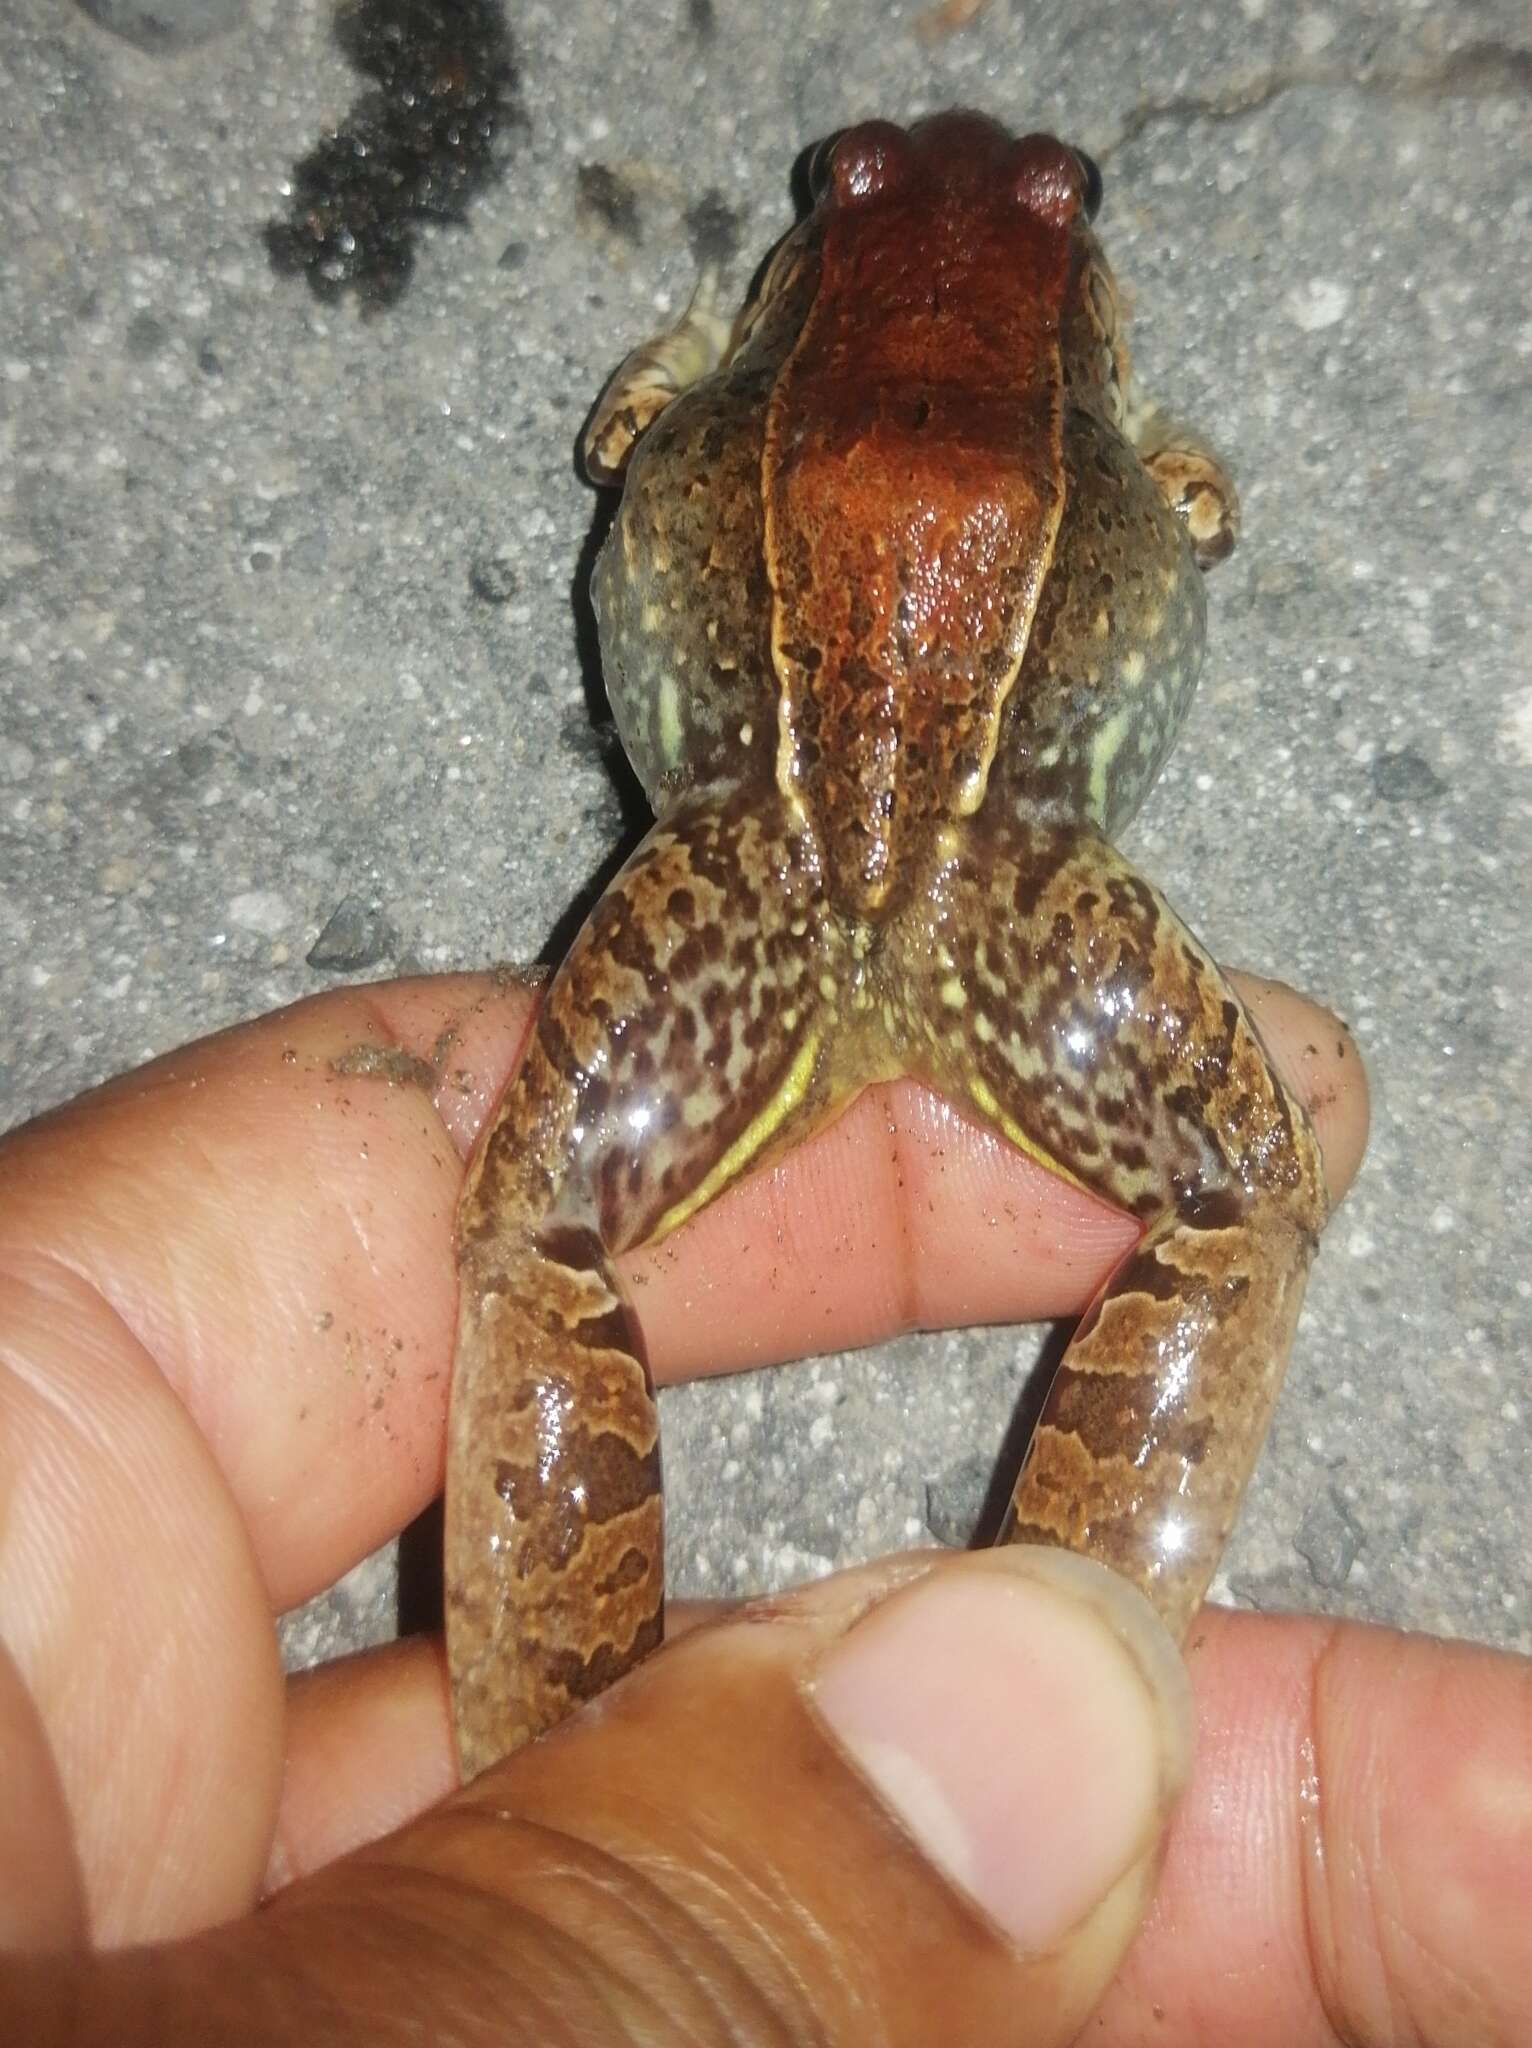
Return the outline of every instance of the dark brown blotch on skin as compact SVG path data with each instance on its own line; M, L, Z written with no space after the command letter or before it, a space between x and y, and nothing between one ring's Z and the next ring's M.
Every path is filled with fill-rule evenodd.
M624 1551L613 1571L595 1581L594 1591L600 1598L611 1598L632 1587L642 1583L649 1577L650 1564L643 1551L635 1546L631 1546Z
M1156 1371L1084 1373L1062 1366L1049 1410L1053 1427L1078 1439L1092 1457L1101 1461L1119 1456L1124 1445L1166 1440L1173 1445L1175 1455L1196 1466L1203 1463L1215 1427L1210 1417L1192 1418L1183 1411L1165 1409L1163 1384Z
M545 1651L542 1661L546 1682L576 1704L589 1701L608 1689L661 1643L663 1632L663 1614L658 1610L644 1621L628 1644L621 1649L606 1641L600 1642L584 1657L571 1650Z

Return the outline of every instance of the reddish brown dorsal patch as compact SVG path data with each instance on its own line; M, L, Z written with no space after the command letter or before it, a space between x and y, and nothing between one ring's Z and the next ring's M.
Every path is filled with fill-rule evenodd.
M763 467L776 665L785 708L784 787L804 805L824 847L835 896L848 915L876 914L901 868L939 821L977 804L1052 548L1062 504L1060 323L1079 189L1078 161L1061 145L1019 144L982 115L944 114L903 133L875 123L840 138L829 161L816 300L770 400ZM1064 205L1061 182L1073 164L1075 205Z

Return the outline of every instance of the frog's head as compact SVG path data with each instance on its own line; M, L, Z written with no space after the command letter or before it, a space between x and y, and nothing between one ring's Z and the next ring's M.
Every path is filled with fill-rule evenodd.
M905 204L940 201L955 214L974 214L995 205L1012 207L1060 231L1090 225L1103 196L1100 169L1084 151L1041 132L1016 138L1001 123L977 111L959 109L930 116L905 129L887 121L871 120L832 134L807 153L807 184L815 215L846 209L864 210L877 201Z
M907 128L876 119L836 132L805 152L795 168L795 183L808 211L776 247L759 274L736 328L735 345L743 349L767 314L795 295L805 307L821 289L860 309L862 345L877 331L896 347L908 323L941 313L943 327L985 326L1008 299L1057 312L1087 287L1099 297L1112 298L1110 274L1090 227L1103 195L1100 170L1085 152L1042 132L1016 137L998 121L971 109L928 116Z

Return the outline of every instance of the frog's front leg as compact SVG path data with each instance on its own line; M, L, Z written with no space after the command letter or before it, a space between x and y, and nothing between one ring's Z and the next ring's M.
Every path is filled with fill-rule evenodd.
M1087 267L1087 285L1076 304L1077 327L1065 355L1076 373L1083 364L1093 369L1107 420L1127 437L1164 501L1178 516L1186 531L1197 567L1204 571L1228 557L1239 538L1240 512L1237 491L1222 459L1201 432L1156 404L1138 385L1125 337L1118 288L1098 250Z
M976 825L955 863L940 917L931 925L923 1017L939 1021L926 1064L930 1078L1032 1154L1141 1219L1145 1233L1083 1318L1062 1361L1018 1481L1004 1540L1054 1543L1093 1555L1140 1584L1175 1634L1183 1635L1215 1570L1275 1402L1326 1200L1320 1156L1305 1114L1286 1092L1229 983L1155 890L1090 830L1005 822Z
M1236 489L1220 456L1197 430L1153 404L1134 397L1129 402L1125 428L1140 458L1164 499L1184 523L1197 566L1204 571L1229 557L1239 537L1240 511Z
M772 809L739 801L718 806L695 801L679 819L658 825L598 905L549 989L519 1070L471 1168L459 1218L460 1319L449 1428L446 1549L448 1646L460 1762L467 1777L549 1726L645 1655L662 1632L662 1531L656 1414L639 1331L612 1262L620 1252L664 1234L727 1179L766 1156L814 1115L822 1084L823 994L833 943L812 851Z
M691 300L677 320L628 353L603 390L582 437L582 454L587 473L596 484L621 483L634 446L667 405L723 361L730 347L734 324L733 314L723 305L719 267L710 261L701 267Z

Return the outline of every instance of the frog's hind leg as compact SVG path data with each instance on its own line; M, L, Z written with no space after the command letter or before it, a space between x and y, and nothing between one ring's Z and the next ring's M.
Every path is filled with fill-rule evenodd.
M952 872L941 919L925 933L927 986L909 991L926 1049L918 1065L933 1083L1045 1163L1140 1218L1145 1233L1084 1316L1060 1365L1019 1478L1003 1540L1054 1543L1095 1556L1140 1584L1176 1635L1184 1633L1213 1574L1275 1402L1326 1202L1319 1152L1303 1111L1286 1093L1228 982L1160 897L1093 833L1005 823L976 828Z
M446 1550L448 1646L460 1762L469 1776L547 1727L643 1657L662 1633L662 1532L656 1414L639 1331L613 1266L616 1255L663 1233L818 1113L825 1090L826 982L835 949L811 850L757 808L701 807L656 828L598 905L550 987L519 1070L470 1170L459 1219L461 1307L449 1430Z

